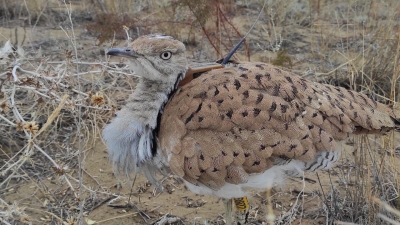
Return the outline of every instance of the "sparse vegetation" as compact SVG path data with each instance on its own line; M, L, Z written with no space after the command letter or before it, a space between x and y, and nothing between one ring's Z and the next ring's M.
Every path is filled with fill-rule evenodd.
M149 184L139 177L132 191L125 183L121 190L106 159L107 155L100 139L101 129L123 102L135 86L135 78L122 61L114 62L105 57L104 49L125 42L127 32L131 38L148 33L166 33L184 41L188 47L188 58L193 61L213 61L223 56L247 32L262 6L263 0L210 0L192 1L158 0L143 1L137 0L73 0L69 1L41 0L0 0L0 224L112 224L120 224L123 219L136 223L152 222L170 219L177 224L195 222L202 225L205 219L213 220L213 224L223 224L222 220L211 206L217 199L190 195L179 181L170 176L163 183L167 192L155 196ZM400 1L359 0L305 1L269 1L262 17L236 56L240 60L263 61L292 69L310 79L342 86L366 93L373 98L388 104L399 102L400 42ZM305 174L307 178L288 186L291 191L278 191L270 196L277 224L319 224L394 224L399 223L399 157L400 135L393 133L385 137L364 136L350 140L344 148L343 159L335 169L315 175ZM249 201L253 205L249 221L259 225L268 213L265 196L256 194ZM111 209L106 203L119 208L128 201L129 194L133 194L129 208ZM182 218L174 217L166 213L172 211Z
M289 68L291 68L293 64L290 58L287 54L287 50L277 51L277 56L272 62L273 65Z

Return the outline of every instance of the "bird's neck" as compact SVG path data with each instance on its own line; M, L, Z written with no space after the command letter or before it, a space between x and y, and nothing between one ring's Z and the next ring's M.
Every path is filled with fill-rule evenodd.
M129 97L126 104L121 110L116 113L116 117L103 129L103 137L107 146L108 146L110 159L117 168L128 174L132 172L143 172L150 181L155 182L154 173L158 170L165 167L164 164L162 154L158 154L158 135L159 125L163 109L169 98L175 91L178 83L183 77L184 72L176 75L176 80L170 83L162 82L156 82L141 78L134 91Z
M129 115L131 121L135 121L141 125L148 126L153 129L157 126L156 122L157 116L159 112L162 108L164 104L168 101L168 94L171 90L170 91L171 87L166 87L162 84L153 83L146 80L141 80L137 85L134 92L130 95L125 106L122 107L121 111L126 111Z
M135 121L145 126L149 126L151 129L155 129L157 126L157 117L159 117L159 113L163 114L162 113L164 107L167 102L176 89L179 81L183 79L183 75L181 75L185 73L181 73L177 76L177 80L170 83L162 82L158 82L142 78L140 78L139 82L136 87L134 92L128 97L127 104L121 109L129 111L131 115L130 119Z

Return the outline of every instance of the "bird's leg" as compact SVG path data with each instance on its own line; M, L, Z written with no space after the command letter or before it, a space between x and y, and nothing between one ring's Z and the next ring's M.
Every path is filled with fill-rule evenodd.
M235 206L236 204L237 211L235 215L236 223L239 224L243 224L247 223L247 221L249 213L249 205L248 200L246 196L245 196L241 198L234 198Z
M267 207L267 214L266 219L269 225L270 224L274 224L275 219L275 215L273 211L271 200L271 187L268 187L266 190Z
M226 225L232 225L232 199L223 199L224 206L225 210L225 217Z

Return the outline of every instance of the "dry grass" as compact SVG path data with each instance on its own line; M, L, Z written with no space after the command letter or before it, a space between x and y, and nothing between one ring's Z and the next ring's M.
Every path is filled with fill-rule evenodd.
M224 55L247 30L258 13L263 1L202 0L197 5L191 1L136 1L132 0L110 1L71 1L71 4L49 0L22 1L0 0L1 27L32 29L42 27L62 29L64 40L56 42L51 38L36 42L28 38L25 43L17 40L1 43L0 58L0 224L38 224L38 218L43 218L49 224L72 224L82 222L84 212L89 212L102 197L115 196L103 188L95 188L87 184L86 178L101 186L97 179L86 172L85 167L86 160L103 126L112 116L134 87L135 79L123 63L111 63L99 50L123 42L126 36L123 26L128 26L130 38L153 32L164 32L185 41L189 48L191 60L214 60ZM369 94L373 98L386 103L394 103L399 101L400 43L399 21L400 1L356 0L348 2L343 0L325 1L316 0L304 1L286 0L268 4L263 17L250 36L245 47L239 50L239 59L247 59L247 54L256 59L289 67L309 78L342 86ZM324 218L325 224L396 224L393 220L399 221L398 212L389 207L399 208L399 163L396 142L392 134L384 138L365 136L354 138L353 156L345 158L331 174L340 178L340 183L331 182L329 190L321 188L321 192L313 194L322 202L321 210L311 214L299 212L305 201L296 201L291 211L277 215L276 223L282 224L295 223L298 218ZM40 192L47 199L40 207L25 205L16 198L14 203L5 201L3 197L25 183L33 184L31 197ZM98 46L86 47L79 42L85 39L96 40ZM45 48L46 44L62 46L60 50ZM380 199L391 206L384 205L375 199ZM54 188L49 188L49 181L55 183ZM1 34L2 40L6 40L6 34ZM83 26L87 28L87 32L82 31Z

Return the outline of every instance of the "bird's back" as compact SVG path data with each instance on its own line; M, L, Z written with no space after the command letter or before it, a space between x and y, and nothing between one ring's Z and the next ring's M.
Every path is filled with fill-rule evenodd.
M251 176L262 173L283 161L314 162L316 157L326 157L321 168L338 159L333 152L339 149L337 142L346 138L353 132L371 133L394 128L394 114L390 107L372 100L365 95L338 87L309 81L282 69L263 63L244 63L235 66L210 71L177 90L166 106L162 117L159 138L162 151L174 173L195 185L204 185L213 190L217 190L226 185L247 183Z

